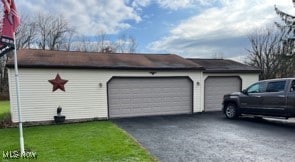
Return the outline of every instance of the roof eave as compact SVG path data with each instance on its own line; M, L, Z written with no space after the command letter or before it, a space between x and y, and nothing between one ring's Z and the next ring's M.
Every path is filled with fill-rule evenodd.
M204 70L204 73L259 73L262 71L260 70Z
M80 66L72 65L74 66L66 65L68 66L62 65L19 65L19 68L39 68L43 69L56 68L73 69L108 69L125 70L204 70L204 68L200 67L133 67L119 66L115 67L103 66ZM14 68L14 64L7 64L6 67L9 68Z

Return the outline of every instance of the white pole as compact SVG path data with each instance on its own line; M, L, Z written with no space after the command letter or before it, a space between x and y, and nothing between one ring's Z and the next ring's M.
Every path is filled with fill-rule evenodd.
M23 155L25 151L24 150L24 146L23 129L22 124L21 107L20 97L19 80L19 76L18 67L17 58L15 38L15 32L14 35L14 48L15 46L14 53L14 59L15 75L16 91L17 100L18 116L19 125L20 141L20 146L21 156Z

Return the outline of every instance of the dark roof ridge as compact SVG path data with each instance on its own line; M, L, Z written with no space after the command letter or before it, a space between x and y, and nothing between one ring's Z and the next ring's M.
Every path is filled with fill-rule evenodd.
M187 58L185 59L192 60L227 60L229 59L219 58Z
M205 68L205 71L203 72L210 73L258 73L262 72L258 69L254 67L229 59L206 59L190 58L186 58L189 60L200 65L201 66Z
M74 54L72 53L79 54L101 54L110 55L108 54L113 55L121 54L132 55L175 55L177 54L163 53L118 53L120 52L108 53L97 52L89 51L75 51L59 50L52 50L44 49L46 50L42 49L31 49L23 48L19 50L35 51L39 51L54 52L63 52L63 54L70 54L68 53ZM41 53L44 54L49 54L47 53Z

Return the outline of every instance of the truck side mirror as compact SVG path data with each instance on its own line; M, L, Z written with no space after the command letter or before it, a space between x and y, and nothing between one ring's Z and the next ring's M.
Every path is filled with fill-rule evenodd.
M248 93L247 89L245 89L241 91L243 92L241 93L248 95Z

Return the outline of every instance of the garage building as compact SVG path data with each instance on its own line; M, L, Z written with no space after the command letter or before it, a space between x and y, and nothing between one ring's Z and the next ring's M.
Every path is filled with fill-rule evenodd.
M62 106L62 114L66 116L66 119L89 119L93 118L102 119L142 116L180 114L190 114L204 111L204 105L209 104L204 100L205 86L210 90L210 84L215 80L207 82L209 77L219 77L223 76L230 77L239 77L242 81L242 88L258 80L258 73L245 73L241 74L235 73L210 73L200 64L173 54L112 54L77 52L55 51L43 50L23 49L18 52L18 56L20 79L20 91L23 121L45 121L52 120L58 106ZM17 122L18 118L16 100L13 60L9 60L8 65L11 111L13 122ZM208 94L207 90L205 95L212 96L215 94Z

